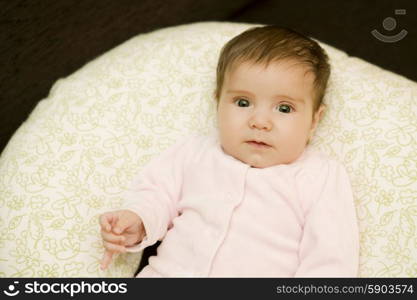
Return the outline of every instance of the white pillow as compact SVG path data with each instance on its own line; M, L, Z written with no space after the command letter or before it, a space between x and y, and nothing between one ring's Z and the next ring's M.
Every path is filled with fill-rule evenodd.
M208 133L215 129L215 103L212 96L215 82L215 69L220 49L229 39L254 25L246 24L206 22L168 28L135 37L91 62L67 78L58 80L47 98L41 101L25 123L17 131L0 157L0 277L132 277L139 263L140 254L119 255L108 271L102 272L98 266L103 253L97 217L104 211L118 208L122 201L122 194L135 174L154 156L183 136L193 133ZM330 57L333 70L326 100L328 111L312 144L344 163L351 177L361 232L360 276L396 276L417 277L416 203L416 106L417 84L395 74L384 70L323 44Z

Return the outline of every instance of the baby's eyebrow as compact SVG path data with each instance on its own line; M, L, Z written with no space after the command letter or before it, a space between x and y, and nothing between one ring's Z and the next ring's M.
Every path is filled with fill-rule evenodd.
M306 103L305 102L303 98L295 98L285 95L276 95L273 97L279 99L284 98L294 101L302 103Z
M304 99L300 98L294 98L287 95L274 95L274 98L280 99L285 98L289 100L296 101L296 102L305 103ZM226 93L229 94L247 94L251 96L253 96L253 93L249 92L250 91L240 90L227 90Z
M254 95L251 92L243 90L227 90L226 93L231 94L248 94L252 96Z

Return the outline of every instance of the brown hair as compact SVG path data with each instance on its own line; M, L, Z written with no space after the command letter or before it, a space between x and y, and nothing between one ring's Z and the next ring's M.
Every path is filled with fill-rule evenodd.
M267 66L270 62L288 59L293 59L305 65L308 69L308 71L312 71L315 77L314 83L315 95L314 111L320 107L325 91L330 73L330 66L328 62L328 56L319 44L313 40L301 34L290 29L279 27L275 25L269 25L261 27L257 27L247 30L235 37L225 44L221 51L217 67L217 80L215 94L216 100L219 101L220 96L226 72L230 70L236 63L251 61L255 63L265 63Z

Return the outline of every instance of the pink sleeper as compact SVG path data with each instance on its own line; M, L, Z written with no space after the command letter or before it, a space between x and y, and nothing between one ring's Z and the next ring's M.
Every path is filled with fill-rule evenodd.
M148 264L136 277L357 277L359 247L357 219L348 175L342 165L308 146L303 153L295 162L261 169L252 167L224 153L216 137L193 136L180 141L149 163L135 179L127 194L124 208L132 210L142 218L147 235L140 244L127 249L133 253L162 240L155 256L150 257Z

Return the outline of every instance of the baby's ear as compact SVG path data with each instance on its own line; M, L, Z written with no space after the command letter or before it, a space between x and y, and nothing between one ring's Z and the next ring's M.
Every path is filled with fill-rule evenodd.
M216 101L217 101L217 99L216 90L214 90L212 94L213 99Z
M219 105L219 99L217 97L217 92L218 91L214 90L212 95L213 99L216 103L216 109L218 109Z
M319 123L322 119L324 117L325 109L326 111L326 106L325 104L321 104L319 108L314 112L313 117L311 129L311 136L313 135Z
M323 119L325 112L327 108L325 104L321 104L319 108L316 112L315 114L315 118L317 118L317 123L318 123Z

